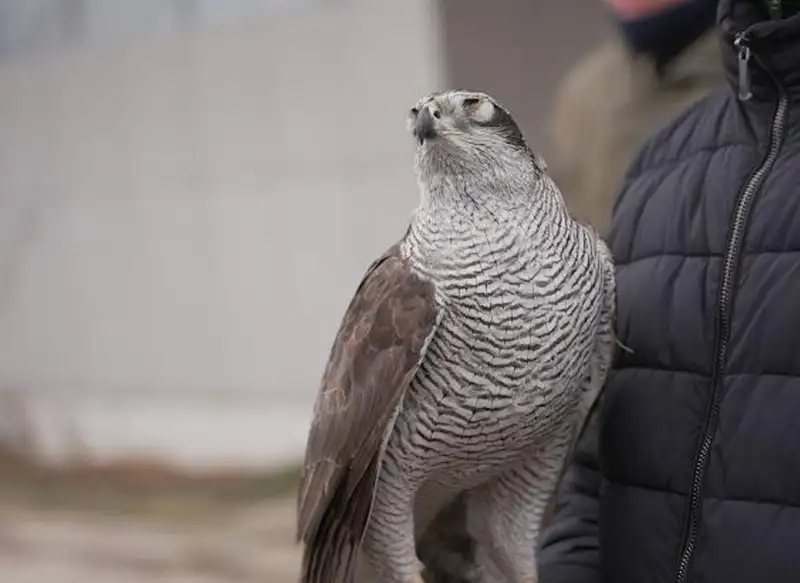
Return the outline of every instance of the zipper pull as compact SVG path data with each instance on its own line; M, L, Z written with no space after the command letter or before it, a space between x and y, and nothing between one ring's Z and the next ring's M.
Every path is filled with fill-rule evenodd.
M738 34L734 41L734 45L738 52L738 79L739 91L738 96L741 101L748 101L753 95L751 89L751 76L750 65L751 51L744 34Z
M769 0L767 4L768 4L768 10L770 14L770 20L779 20L783 18L782 0Z

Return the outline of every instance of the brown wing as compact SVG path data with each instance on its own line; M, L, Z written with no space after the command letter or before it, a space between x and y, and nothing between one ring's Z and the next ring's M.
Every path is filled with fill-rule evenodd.
M305 543L301 582L306 583L349 583L354 575L356 555L368 521L387 432L407 386L418 368L428 342L436 329L437 317L433 286L415 275L401 257L397 243L370 266L346 311L333 345L318 397L308 440L299 493L297 514L298 526L297 538Z

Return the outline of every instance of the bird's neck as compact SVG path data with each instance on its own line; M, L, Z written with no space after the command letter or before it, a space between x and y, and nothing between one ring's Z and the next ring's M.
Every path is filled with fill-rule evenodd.
M410 252L412 246L419 262L427 262L426 258L437 257L452 246L482 247L496 241L507 240L511 232L520 244L534 246L549 237L551 225L564 223L569 220L568 212L560 193L548 176L542 172L504 176L497 171L480 176L448 173L438 175L433 179L420 181L421 200L412 219L404 247Z
M449 171L432 174L417 174L420 193L420 203L415 214L415 221L439 224L441 229L452 223L471 222L479 224L488 221L501 227L516 228L531 221L544 221L552 218L553 213L565 212L565 205L560 193L548 176L533 166L521 171L519 166L507 169L500 165L483 167L480 171L468 168L453 168Z

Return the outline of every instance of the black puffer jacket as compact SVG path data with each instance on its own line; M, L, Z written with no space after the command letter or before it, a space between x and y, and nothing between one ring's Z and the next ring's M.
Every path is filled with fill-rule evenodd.
M633 354L622 354L602 397L597 418L587 429L559 499L556 519L546 534L540 558L541 583L794 583L800 581L800 16L768 22L761 1L721 0L717 22L730 84L705 99L651 139L633 163L616 207L610 242L618 263L618 333Z

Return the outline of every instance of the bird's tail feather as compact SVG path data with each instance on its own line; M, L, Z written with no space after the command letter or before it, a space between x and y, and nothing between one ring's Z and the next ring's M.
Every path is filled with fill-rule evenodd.
M334 494L316 530L307 542L304 551L300 583L354 583L359 560L359 550L369 516L370 503L365 503L366 499L371 501L375 484L375 468L370 468L354 488L348 489L344 479Z

